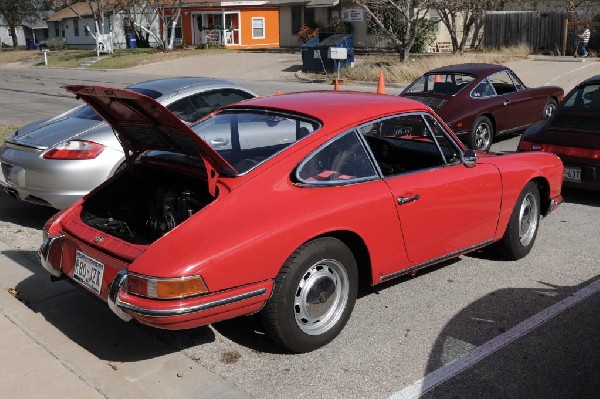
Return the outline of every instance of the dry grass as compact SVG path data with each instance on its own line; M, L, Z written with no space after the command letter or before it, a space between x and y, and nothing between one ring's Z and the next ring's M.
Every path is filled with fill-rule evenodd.
M37 61L43 61L43 55L40 51L36 50L17 50L17 51L5 49L0 52L0 65L12 63L28 62Z
M416 55L405 63L401 63L397 54L360 56L356 58L354 68L348 68L341 71L340 78L357 81L377 81L380 71L384 72L386 82L395 83L410 82L429 70L444 66L465 63L494 63L499 64L524 58L530 55L531 51L527 45L502 49L492 52L467 52L462 55L446 54L426 54Z
M4 143L5 139L17 129L20 127L17 125L4 125L0 124L0 144Z

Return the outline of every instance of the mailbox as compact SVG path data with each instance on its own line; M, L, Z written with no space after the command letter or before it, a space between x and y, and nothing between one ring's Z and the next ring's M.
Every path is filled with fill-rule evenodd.
M328 58L336 60L343 60L347 59L347 48L339 47L329 47L328 50Z

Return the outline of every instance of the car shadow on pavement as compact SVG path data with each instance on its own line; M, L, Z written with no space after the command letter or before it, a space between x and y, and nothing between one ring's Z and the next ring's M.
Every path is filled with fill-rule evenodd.
M600 371L600 343L599 338L600 320L597 316L597 309L600 304L600 294L595 293L561 312L541 325L531 327L523 325L510 329L542 312L592 283L597 277L576 286L555 286L539 281L537 288L512 288L500 289L490 293L458 312L446 325L438 337L431 351L424 378L420 386L422 398L460 398L464 399L487 398L547 398L551 397L588 398L597 397L600 381L597 376ZM461 361L455 361L465 354L477 356L495 345L500 346L466 369L459 368ZM489 341L510 330L504 337L516 337L504 346ZM522 329L523 335L514 332ZM504 342L501 338L494 342Z
M225 337L239 345L261 353L282 354L287 354L287 352L275 344L270 339L263 328L261 318L258 314L245 317L240 317L211 325L216 331ZM366 282L365 277L362 278L357 297L357 302L363 298L372 295L379 295L380 291L384 290L407 281L416 277L431 273L460 261L460 258L455 258L420 270L413 274L408 274L372 287Z
M34 312L39 314L71 340L100 359L118 362L132 362L155 358L187 348L215 341L214 331L207 327L181 331L164 331L145 326L135 322L124 322L111 312L105 302L95 298L82 288L63 280L51 283L49 274L40 265L33 262L25 251L9 250L2 253L33 273L15 285L14 296Z
M4 222L16 224L25 227L41 229L46 221L47 220L58 211L56 209L45 206L37 205L17 200L11 197L0 189L0 201L1 205L0 220Z
M562 194L564 199L566 203L571 203L596 207L600 207L600 197L597 192L584 190L573 188L567 187L563 187Z

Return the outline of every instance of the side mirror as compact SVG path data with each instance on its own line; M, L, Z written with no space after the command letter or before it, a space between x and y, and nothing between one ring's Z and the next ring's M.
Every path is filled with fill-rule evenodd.
M477 157L474 150L470 149L467 149L462 155L462 160L463 164L468 168L472 168L475 167L476 163Z

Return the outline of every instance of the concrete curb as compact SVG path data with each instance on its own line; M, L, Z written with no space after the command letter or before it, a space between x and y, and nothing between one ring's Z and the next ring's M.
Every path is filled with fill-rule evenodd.
M0 354L10 365L10 373L0 373L0 386L13 388L7 397L23 398L27 397L62 398L66 397L145 398L221 398L227 399L250 398L247 394L205 369L178 349L157 341L142 328L135 326L126 327L95 301L65 282L51 283L45 270L27 254L11 248L0 242L0 328L3 338L0 342ZM10 382L5 386L3 379Z

